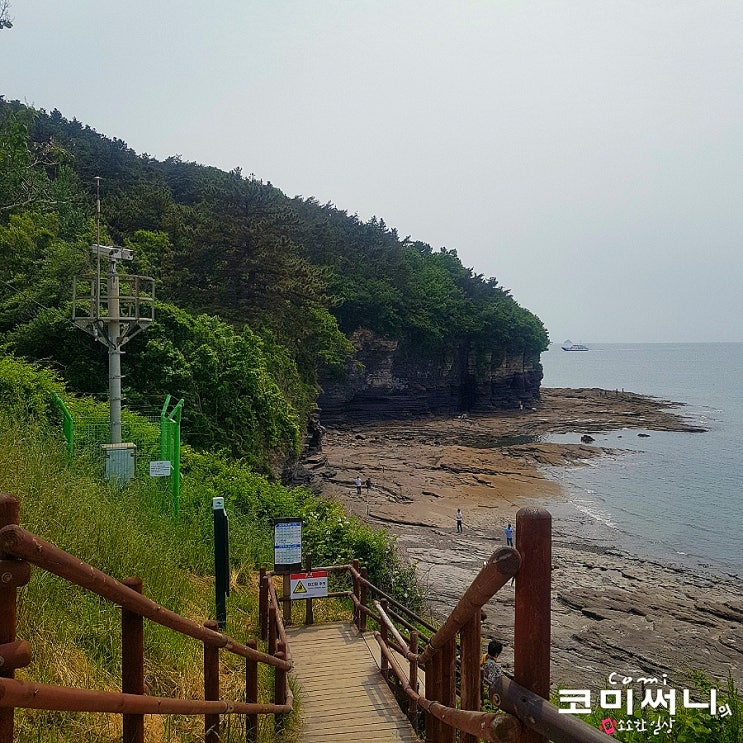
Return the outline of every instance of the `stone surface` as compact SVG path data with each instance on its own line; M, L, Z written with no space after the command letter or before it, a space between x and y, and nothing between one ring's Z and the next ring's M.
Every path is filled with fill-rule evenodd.
M557 513L565 497L557 483L543 479L540 466L581 463L608 451L596 445L540 443L533 438L544 432L597 432L626 427L659 430L700 431L671 411L667 401L599 390L545 390L534 410L504 412L483 417L443 418L337 427L326 431L321 458L316 455L306 462L311 484L326 495L341 500L350 511L396 535L400 554L414 563L430 609L439 620L446 616L493 550L505 544L503 528L521 506L542 505ZM631 676L668 674L681 689L685 672L694 669L724 680L730 668L739 685L743 685L742 582L736 577L704 574L632 555L612 544L590 537L581 522L553 516L552 685L577 688L605 688L611 671ZM488 605L484 632L505 643L504 668L512 670L514 588L508 583ZM357 472L373 481L372 491L357 497L353 483ZM464 533L457 536L454 513L459 506L464 514Z
M457 348L430 351L425 355L403 342L381 337L368 330L359 329L350 337L356 352L349 364L344 382L321 380L322 392L318 401L324 424L348 417L361 422L389 418L399 419L430 414L453 415L532 405L539 397L539 386L543 375L538 353L532 356L523 354L500 356L495 353L477 354L470 342L462 341Z

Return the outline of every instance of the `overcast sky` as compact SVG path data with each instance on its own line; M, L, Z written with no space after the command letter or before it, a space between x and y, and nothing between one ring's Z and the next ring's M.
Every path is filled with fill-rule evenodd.
M509 288L517 301L541 317L553 341L624 342L743 341L740 296L743 283L743 3L739 0L490 0L481 2L422 0L214 0L127 0L10 0L14 28L0 31L0 94L77 119L161 160L171 155L225 169L237 166L291 195L314 196L367 220L375 214L404 236L457 250L463 264Z

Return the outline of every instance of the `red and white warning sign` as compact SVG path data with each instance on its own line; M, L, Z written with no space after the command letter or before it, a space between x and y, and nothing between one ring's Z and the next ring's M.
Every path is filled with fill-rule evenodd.
M313 571L315 572L293 573L290 576L291 590L291 600L326 597L328 593L327 582L327 571Z

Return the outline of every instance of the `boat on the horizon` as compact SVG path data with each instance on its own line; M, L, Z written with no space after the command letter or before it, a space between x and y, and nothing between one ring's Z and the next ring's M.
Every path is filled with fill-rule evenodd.
M586 346L581 344L575 344L570 340L565 340L561 346L562 350L567 351L587 351L590 349Z

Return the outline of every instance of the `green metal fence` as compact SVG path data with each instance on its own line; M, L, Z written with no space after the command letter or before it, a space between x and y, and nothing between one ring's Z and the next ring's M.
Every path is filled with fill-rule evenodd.
M56 392L52 392L53 398L62 411L63 419L63 433L66 441L67 461L70 465L74 454L74 422L72 416L63 401Z
M180 506L180 436L181 418L184 402L183 398L168 412L172 398L168 394L159 416L155 411L138 413L138 417L147 419L152 424L159 425L159 440L146 433L141 426L133 425L125 417L122 421L122 440L135 443L137 447L137 474L141 476L149 476L149 463L155 460L170 461L170 498L174 517L178 518ZM86 456L96 461L102 456L102 446L110 441L110 419L105 411L87 413L76 420L60 397L53 392L54 399L63 416L62 426L66 444L68 463L71 463L74 456Z
M173 514L177 520L180 506L180 434L181 416L184 403L183 398L174 406L170 413L167 412L172 396L167 395L160 417L160 458L171 462L171 472L170 476Z

